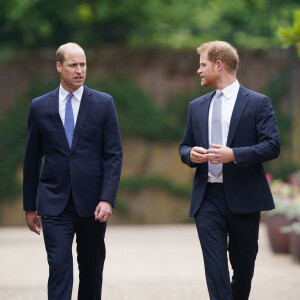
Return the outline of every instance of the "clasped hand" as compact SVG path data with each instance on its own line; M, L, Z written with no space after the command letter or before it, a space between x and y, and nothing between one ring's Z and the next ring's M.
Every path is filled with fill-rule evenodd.
M203 163L208 161L213 164L227 163L231 161L234 161L235 159L234 153L232 149L223 145L211 144L212 149L206 149L202 147L198 147L198 146L193 147L190 153L190 159L195 163Z

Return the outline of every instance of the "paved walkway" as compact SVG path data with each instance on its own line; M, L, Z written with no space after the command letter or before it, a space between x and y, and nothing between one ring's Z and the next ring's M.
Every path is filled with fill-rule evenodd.
M106 240L107 252L103 290L103 300L177 300L195 299L208 300L201 253L196 231L194 225L140 226L112 226L108 227ZM42 238L31 233L25 228L0 228L0 299L11 300L21 300L46 299L47 265L45 252ZM252 291L250 300L300 300L300 266L293 263L288 255L275 255L271 253L266 236L266 228L262 224L260 235L260 251L257 259ZM76 270L75 277L73 299L76 299L76 292L78 283Z

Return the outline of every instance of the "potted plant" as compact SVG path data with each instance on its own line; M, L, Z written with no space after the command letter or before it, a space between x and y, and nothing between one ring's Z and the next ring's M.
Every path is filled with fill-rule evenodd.
M288 226L292 224L292 220L290 216L291 208L294 199L293 196L293 190L291 184L278 179L273 181L269 182L273 194L275 205L275 209L266 213L265 221L267 226L270 245L272 250L276 253L289 253L290 234L289 232L283 233L281 228Z
M290 174L289 178L290 190L287 194L292 196L291 200L288 205L285 206L284 209L281 209L287 221L288 226L284 225L279 229L280 233L284 234L286 239L288 239L288 243L289 245L288 250L291 254L294 261L300 263L300 171ZM280 209L280 202L279 207Z
M291 225L290 242L290 252L294 261L298 263L300 263L300 222L295 222Z
M294 196L294 200L287 214L287 218L292 221L292 225L282 227L280 231L285 234L289 237L289 251L292 257L295 262L300 263L300 193L298 188Z

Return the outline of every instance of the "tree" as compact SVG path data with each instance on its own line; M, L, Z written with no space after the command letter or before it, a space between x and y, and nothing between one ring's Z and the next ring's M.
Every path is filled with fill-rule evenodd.
M279 45L278 39L274 33L278 26L284 26L290 18L290 13L292 9L300 8L299 0L216 0L212 1L202 0L153 0L149 1L129 0L84 0L45 1L41 0L1 0L0 5L0 37L2 47L27 47L56 46L70 40L78 42L85 47L90 46L107 44L185 48L194 48L204 41L215 39L224 39L238 46L254 48L266 48Z
M299 149L300 145L300 121L299 117L300 113L299 99L297 90L294 90L291 98L292 102L291 101L292 111L291 115L292 123L292 132L291 147L292 159L293 165L298 166L300 165ZM281 38L283 46L287 47L290 46L296 46L299 57L300 55L300 9L296 9L294 12L294 20L292 25L288 27L280 27L278 30L279 35ZM299 72L295 72L291 69L290 74L291 78L291 82L297 78L299 78ZM293 87L290 88L293 89Z
M292 45L296 46L299 55L300 57L300 9L298 9L294 11L294 21L291 27L282 27L278 29L279 37L280 35L283 45L287 47Z

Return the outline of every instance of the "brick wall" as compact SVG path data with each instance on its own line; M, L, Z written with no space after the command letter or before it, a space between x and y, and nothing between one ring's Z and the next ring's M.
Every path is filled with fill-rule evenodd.
M136 82L140 84L143 89L151 95L158 105L162 104L173 96L186 90L196 89L200 85L200 81L196 72L199 66L199 57L195 50L138 49L122 48L101 48L97 49L87 49L88 77L96 81L122 75L132 78ZM46 81L52 81L59 78L55 66L55 49L31 49L33 50L16 51L9 60L0 62L0 90L1 96L0 109L4 110L12 105L20 94L24 92L30 79L34 76ZM299 69L300 61L294 52L290 54L285 50L276 49L258 51L240 50L240 64L238 72L239 81L249 88L259 91L263 91L272 76L278 75L292 68Z

